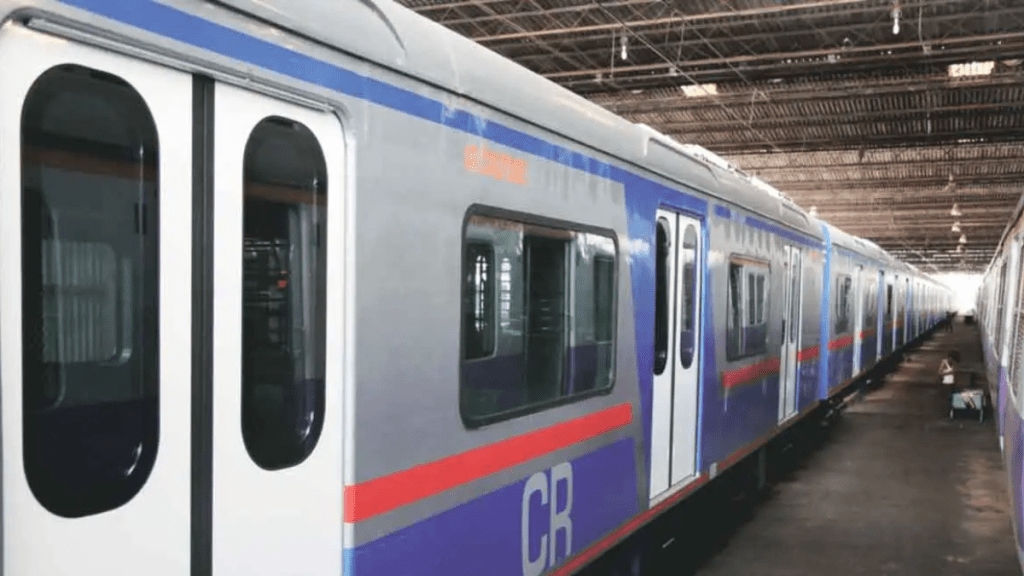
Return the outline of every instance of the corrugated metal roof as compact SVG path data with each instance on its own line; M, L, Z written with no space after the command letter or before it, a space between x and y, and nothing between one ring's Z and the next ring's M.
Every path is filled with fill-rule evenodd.
M400 0L405 5L567 87L631 121L648 124L682 142L696 143L722 156L853 234L869 238L925 270L978 270L987 262L1020 194L1024 168L1024 3L1006 0L932 2L927 0L797 0L785 4L772 0L627 0L605 1L555 0ZM948 65L993 60L989 74L951 78ZM957 218L948 213L955 202L961 210L959 234L950 230ZM710 84L697 97L686 94L697 84ZM895 34L893 12L898 8L900 28ZM968 240L957 253L961 233Z

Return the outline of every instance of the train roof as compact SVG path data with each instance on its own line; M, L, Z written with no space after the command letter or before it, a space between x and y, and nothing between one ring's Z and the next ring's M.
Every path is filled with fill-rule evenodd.
M808 235L821 239L823 234L802 209L779 192L749 176L713 153L698 146L683 144L647 126L628 121L516 63L390 0L309 0L300 3L289 0L171 0L181 7L215 4L222 5L301 36L463 96L633 164L640 165L674 181L784 223Z
M873 242L850 234L830 223L821 220L823 225L828 227L831 240L834 245L842 247L882 263L891 264L893 259L889 254Z
M822 225L782 193L700 146L681 143L645 125L635 124L500 55L390 0L163 0L181 9L231 23L240 30L298 51L318 51L316 45L343 52L493 108L621 160L648 169L678 183L785 224L809 236L823 239ZM891 266L912 269L867 240L856 238L828 224L834 241ZM296 37L280 34L283 29Z

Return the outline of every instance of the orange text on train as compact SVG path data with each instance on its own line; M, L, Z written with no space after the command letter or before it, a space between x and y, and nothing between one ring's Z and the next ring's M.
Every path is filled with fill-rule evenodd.
M486 149L483 145L479 146L471 144L465 147L464 154L464 166L467 171L486 175L499 180L503 180L516 184L525 185L527 181L527 161L494 150Z

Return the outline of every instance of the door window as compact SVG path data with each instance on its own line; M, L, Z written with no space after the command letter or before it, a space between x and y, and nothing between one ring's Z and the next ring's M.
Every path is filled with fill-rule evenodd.
M680 313L680 361L683 368L690 368L694 355L696 332L695 328L697 313L695 297L696 291L697 272L696 265L698 257L698 237L696 227L692 224L687 224L684 231L680 257L682 264L682 307Z
M134 88L118 77L82 67L65 65L49 69L30 87L22 112L22 149L23 441L25 474L36 499L52 513L66 517L79 517L107 511L125 504L143 487L155 461L159 432L159 299L158 139L155 124L145 102Z
M669 223L664 219L660 217L657 223L656 242L656 282L655 305L655 337L654 374L659 375L663 373L667 364L669 341L669 296L671 289L669 272L672 268L669 261L671 254L671 245Z
M321 148L312 132L303 124L278 117L268 117L255 126L249 138L244 154L243 259L242 431L245 445L254 463L268 470L287 468L302 462L315 448L323 426L325 394L326 249L326 165Z

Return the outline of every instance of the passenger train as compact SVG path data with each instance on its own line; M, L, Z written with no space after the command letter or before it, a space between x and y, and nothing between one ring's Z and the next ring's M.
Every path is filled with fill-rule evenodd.
M0 277L0 478L2 575L242 575L250 576L563 575L578 571L831 399L851 382L936 325L950 302L947 289L878 248L808 215L785 196L711 153L626 121L388 0L0 0Z
M1024 395L1022 365L1022 350L1024 346L1024 325L1019 320L1024 311L1024 282L1021 282L1024 244L1024 197L1022 197L1003 234L995 254L986 271L977 295L976 309L979 321L990 396L993 400L993 409L998 425L999 443L1007 473L1007 479L1012 505L1011 515L1018 558L1024 572L1024 535L1021 530L1024 519Z

